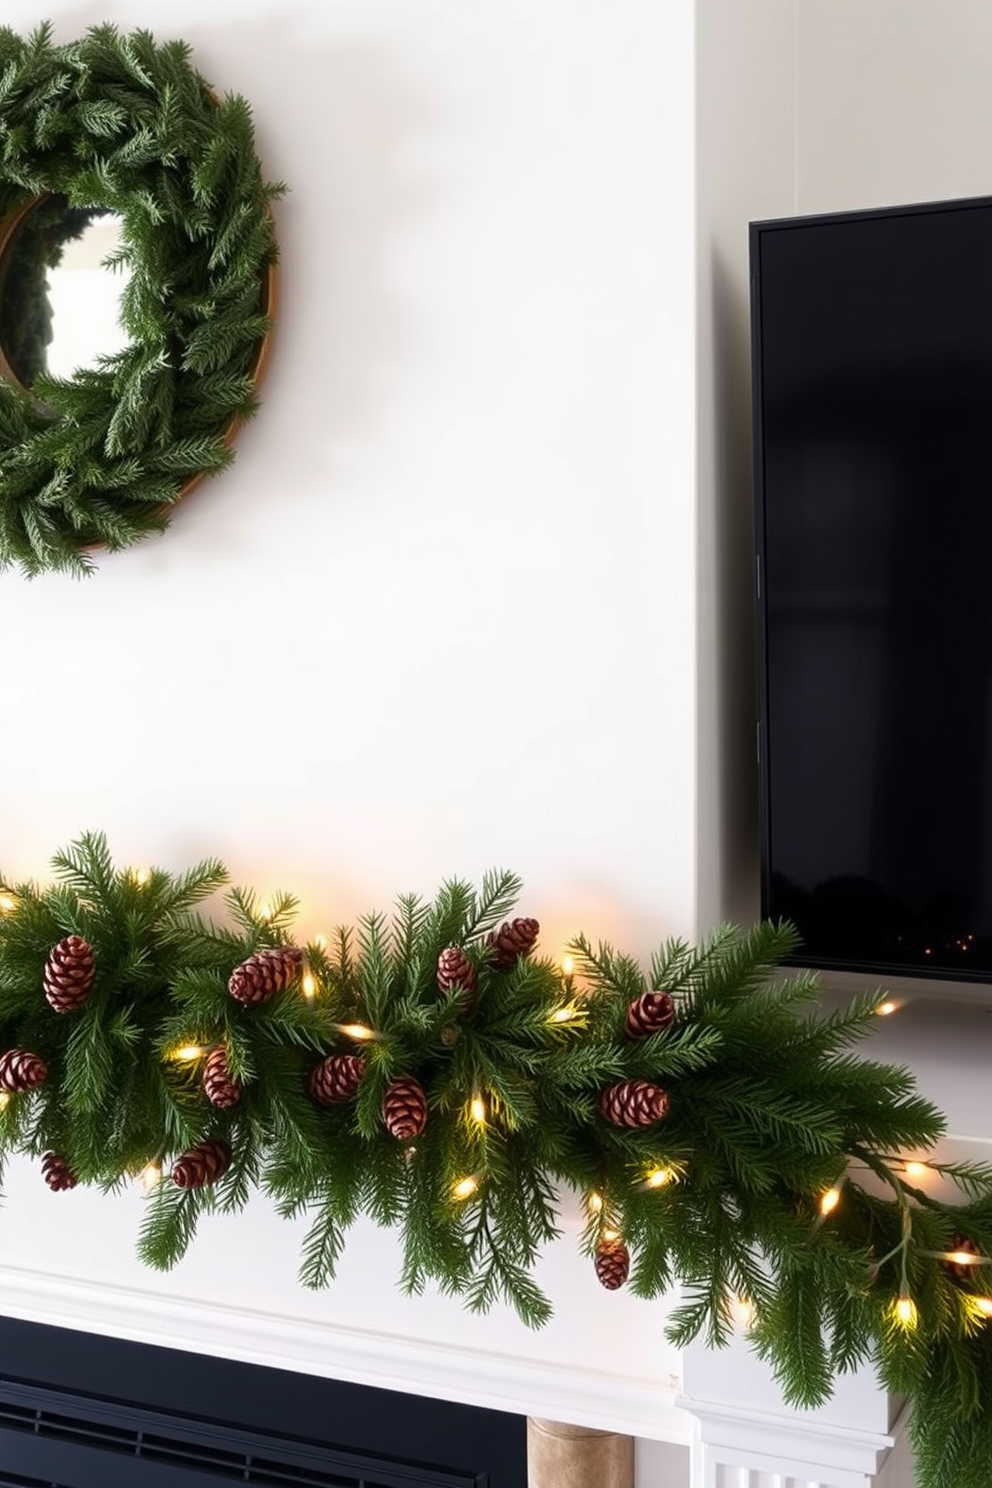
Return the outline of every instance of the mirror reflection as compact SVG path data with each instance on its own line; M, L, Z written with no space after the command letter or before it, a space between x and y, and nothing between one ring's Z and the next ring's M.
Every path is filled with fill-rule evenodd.
M7 240L0 259L0 368L28 390L43 373L67 379L78 370L95 366L100 357L122 350L129 342L119 320L120 295L127 282L127 268L108 269L102 264L120 246L122 219L99 208L74 208L62 197L52 193L35 203L22 215Z

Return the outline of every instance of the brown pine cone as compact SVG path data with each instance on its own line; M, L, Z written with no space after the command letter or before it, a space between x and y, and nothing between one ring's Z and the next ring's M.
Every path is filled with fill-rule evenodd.
M676 1013L674 999L666 992L653 991L643 994L629 1004L624 1031L628 1038L637 1039L668 1028L673 1023Z
M208 1100L220 1109L228 1109L239 1102L243 1093L243 1086L231 1075L228 1064L226 1047L221 1044L212 1049L204 1062L202 1070L202 1084Z
M964 1281L971 1280L978 1267L976 1263L945 1260L942 1264L945 1270L957 1279ZM982 1253L976 1245L966 1236L957 1232L952 1238L948 1248L948 1252L980 1257Z
M42 1159L42 1172L45 1182L54 1193L69 1190L75 1187L79 1181L77 1175L72 1171L64 1157L52 1151L45 1153Z
M602 1239L598 1244L595 1255L595 1271L600 1282L607 1290L617 1290L625 1284L629 1275L630 1257L628 1250L622 1239Z
M23 1093L41 1086L47 1080L48 1070L45 1061L39 1056L30 1051L16 1048L7 1051L0 1056L0 1091L11 1093Z
M94 954L88 942L76 935L65 936L51 949L43 973L43 985L46 999L53 1010L60 1013L74 1011L82 1006L88 998L96 973Z
M518 956L528 956L537 942L540 929L539 923L536 919L518 917L502 925L498 931L491 932L487 942L495 949L495 966L502 968L513 966Z
M356 1094L365 1071L365 1060L358 1054L331 1054L311 1071L308 1081L308 1090L313 1099L323 1105L332 1105L346 1102Z
M466 1003L470 1005L474 1002L474 994L477 988L477 972L474 964L462 948L455 946L450 946L441 952L438 960L436 978L439 989L446 993L464 993Z
M230 1146L222 1138L201 1141L179 1157L172 1166L172 1180L178 1187L186 1189L208 1186L219 1180L228 1169L232 1156Z
M396 1140L405 1141L417 1136L425 1129L428 1114L426 1094L418 1081L411 1076L397 1078L387 1088L383 1102L383 1117L388 1131Z
M629 1079L618 1083L604 1091L600 1098L599 1109L602 1116L616 1126L626 1128L636 1128L645 1127L664 1118L667 1114L670 1103L668 1094L661 1087L642 1079Z
M298 947L277 947L262 950L249 957L232 972L228 985L229 993L245 1005L255 1005L265 1002L278 993L287 989L300 974L303 963L303 953Z

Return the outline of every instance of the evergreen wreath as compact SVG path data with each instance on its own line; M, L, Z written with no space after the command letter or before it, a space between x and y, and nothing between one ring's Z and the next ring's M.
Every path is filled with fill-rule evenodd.
M193 479L229 464L232 429L257 409L254 369L260 345L270 328L265 302L276 248L270 203L284 188L263 179L255 152L249 105L235 94L219 100L188 61L190 50L181 40L158 44L146 30L123 35L110 25L94 26L80 40L56 46L47 22L26 39L0 27L0 218L49 193L62 194L73 208L96 208L121 215L122 247L106 264L128 266L131 277L121 296L121 319L131 344L70 379L39 377L30 391L0 382L0 568L17 564L30 576L49 569L81 574L92 568L91 545L122 548L167 525L171 507Z
M7 884L0 893L0 1162L15 1152L35 1158L53 1191L89 1183L110 1191L142 1179L149 1193L138 1253L162 1270L181 1259L203 1213L241 1210L253 1189L268 1193L284 1216L309 1216L300 1276L312 1288L330 1283L350 1225L361 1215L403 1232L402 1287L416 1294L432 1283L482 1312L503 1298L535 1327L551 1312L531 1273L541 1247L558 1235L557 1186L579 1189L589 1217L582 1243L602 1284L653 1299L680 1282L686 1299L671 1316L667 1334L680 1347L698 1335L719 1346L733 1327L734 1300L747 1299L752 1344L773 1366L789 1401L814 1406L829 1396L833 1375L871 1360L888 1389L913 1396L919 1488L986 1488L992 1445L992 1168L904 1157L932 1149L945 1124L906 1070L855 1057L849 1050L870 1029L881 995L861 996L840 1012L818 1010L816 978L776 971L796 940L789 927L722 928L698 948L669 940L644 974L631 957L578 935L567 968L534 954L538 922L511 915L520 882L509 872L487 874L479 889L451 880L431 903L403 896L391 918L375 912L302 949L289 941L295 900L284 894L265 906L243 888L228 891L226 917L213 921L196 908L228 878L214 859L182 873L114 868L103 835L88 834L55 857L53 885Z

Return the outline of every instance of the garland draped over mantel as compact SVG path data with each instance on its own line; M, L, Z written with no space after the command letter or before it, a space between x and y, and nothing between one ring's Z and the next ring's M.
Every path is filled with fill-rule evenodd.
M291 944L294 898L230 889L220 920L196 909L228 881L217 860L180 873L114 868L103 835L89 833L54 858L54 884L4 883L0 899L0 1153L32 1156L52 1189L144 1183L148 1193L138 1252L149 1265L168 1269L186 1252L201 1214L242 1209L253 1189L268 1193L284 1216L308 1215L301 1279L314 1288L330 1282L349 1227L361 1214L403 1233L402 1287L416 1294L432 1283L481 1312L505 1298L531 1326L551 1315L531 1272L540 1248L557 1235L556 1185L579 1189L589 1215L582 1243L602 1284L652 1298L681 1282L685 1299L668 1321L671 1341L723 1343L743 1311L757 1352L771 1361L789 1401L812 1406L829 1396L833 1374L871 1360L888 1389L912 1395L920 1488L987 1488L992 1425L992 1169L925 1159L944 1129L942 1114L916 1092L911 1074L849 1052L870 1028L882 997L862 995L841 1011L822 1012L811 975L779 976L776 965L796 943L789 927L722 928L697 948L670 940L644 973L631 957L577 935L561 963L536 955L537 921L512 914L520 884L511 873L489 873L479 889L451 880L431 903L406 895L390 917L375 912L303 948ZM939 1196L953 1179L955 1203Z

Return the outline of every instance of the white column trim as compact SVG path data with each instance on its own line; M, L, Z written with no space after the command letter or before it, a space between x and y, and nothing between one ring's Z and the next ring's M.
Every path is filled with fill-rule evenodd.
M692 1413L698 1423L693 1445L692 1488L870 1488L881 1464L894 1443L893 1435L788 1415L743 1408L682 1395L676 1403Z

